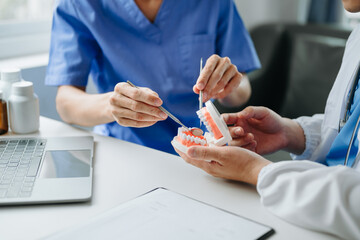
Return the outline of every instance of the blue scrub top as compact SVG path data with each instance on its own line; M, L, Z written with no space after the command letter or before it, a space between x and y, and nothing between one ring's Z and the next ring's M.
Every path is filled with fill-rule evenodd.
M133 0L119 0L115 1L99 0L76 1L72 0L62 0L57 3L54 13L49 63L47 71L46 84L54 86L65 85L86 86L90 74L100 94L112 91L118 82L129 80L138 86L147 87L158 93L163 102L163 106L189 127L199 126L199 120L196 114L198 107L198 95L194 93L192 89L199 74L199 66L200 58L206 59L213 54L217 54L223 57L228 56L241 72L248 72L261 67L253 45L233 2L229 0L164 0L153 24L146 18ZM95 127L94 131L101 134L129 141L171 153L175 153L170 142L177 133L178 125L169 118L150 127L144 128L123 127L114 122Z
M355 89L354 98L349 111L350 116L346 123L339 133L336 137L334 141L326 158L326 163L328 166L343 165L345 160L349 145L351 144L351 148L349 156L347 165L351 167L357 155L359 146L359 142L357 136L359 128L355 129L356 123L358 118L360 114L360 94L359 90L360 84L360 78ZM351 137L354 130L355 130L355 135L354 142L350 144Z

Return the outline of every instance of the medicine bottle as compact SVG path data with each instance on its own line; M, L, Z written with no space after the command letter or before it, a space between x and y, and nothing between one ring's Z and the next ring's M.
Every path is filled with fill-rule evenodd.
M4 99L3 101L3 93L0 89L0 135L4 134L8 132L8 116L7 107L7 103Z
M3 100L7 101L9 97L11 94L11 87L13 83L21 81L21 70L17 68L10 68L6 69L2 69L1 71L0 86L0 90L4 91L3 92Z
M24 134L34 132L39 129L39 102L38 97L34 94L33 87L33 83L26 81L12 83L11 94L8 101L9 108L10 128L14 133Z

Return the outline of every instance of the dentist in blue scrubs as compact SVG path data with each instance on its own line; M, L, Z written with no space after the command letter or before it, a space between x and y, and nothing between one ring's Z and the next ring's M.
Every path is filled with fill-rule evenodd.
M61 118L68 123L84 126L93 126L96 133L121 139L171 153L175 153L170 143L179 126L157 108L162 105L189 127L199 127L199 120L196 114L198 107L198 94L201 89L204 95L204 102L210 99L217 99L226 106L237 106L246 102L250 96L251 90L246 73L260 67L254 47L232 0L118 0L114 1L102 0L77 1L73 0L59 0L56 6L54 12L49 63L46 78L46 85L58 86L56 105ZM89 74L97 87L99 94L89 94L85 92ZM200 77L199 72L201 57L206 63ZM127 84L127 79L141 88L134 88Z

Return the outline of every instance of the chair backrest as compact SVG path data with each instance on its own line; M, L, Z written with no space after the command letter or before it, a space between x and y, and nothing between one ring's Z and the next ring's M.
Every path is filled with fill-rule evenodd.
M328 94L335 79L341 63L346 41L351 31L340 27L324 25L315 25L281 24L274 23L259 26L251 30L250 33L262 65L262 68L249 74L252 87L252 95L247 105L261 106L265 106L270 108L284 116L292 118L304 115L310 115L323 112ZM221 112L232 112L242 110L244 106L237 108L226 108L216 103Z
M335 27L330 27L326 25L309 25L305 26L289 25L286 29L286 34L289 44L288 72L286 78L286 91L284 96L284 100L280 107L279 113L283 116L294 118L301 116L310 116L317 113L323 113L327 98L340 67L347 39L351 31Z

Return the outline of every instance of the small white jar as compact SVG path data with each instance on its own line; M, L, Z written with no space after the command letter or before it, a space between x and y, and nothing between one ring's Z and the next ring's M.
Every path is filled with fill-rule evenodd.
M21 70L17 68L9 68L7 69L3 69L1 70L0 85L0 90L4 91L3 92L3 99L7 102L11 94L11 88L13 83L18 82L22 80L21 74Z
M12 83L11 94L8 100L9 105L9 109L10 127L12 131L16 133L23 134L34 132L39 129L39 119L40 115L39 112L39 102L38 97L34 94L33 87L33 83L26 81Z

